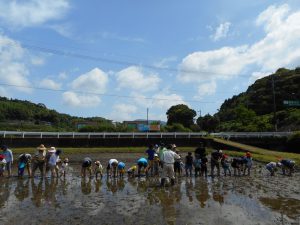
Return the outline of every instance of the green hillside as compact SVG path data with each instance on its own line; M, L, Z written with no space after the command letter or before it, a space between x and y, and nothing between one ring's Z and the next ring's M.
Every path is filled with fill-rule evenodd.
M276 71L276 73L255 81L245 92L226 100L221 106L219 112L213 116L220 120L220 125L219 129L223 131L271 131L275 130L275 123L279 131L300 130L300 106L293 106L284 104L285 101L300 102L300 68L292 70L281 68Z
M107 123L111 124L111 121L105 119L100 117L84 118L79 117L75 117L65 114L58 113L57 111L49 109L43 104L35 104L31 102L14 99L8 99L4 97L0 97L0 122L1 130L7 130L36 131L72 131L77 130L77 124L80 122L92 122L100 124Z

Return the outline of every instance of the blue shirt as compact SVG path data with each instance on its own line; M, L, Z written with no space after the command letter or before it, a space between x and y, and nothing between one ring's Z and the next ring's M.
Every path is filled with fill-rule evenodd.
M144 158L140 158L137 162L138 164L142 164L147 165L148 164L147 159Z
M149 149L147 150L146 151L147 155L148 153L148 160L153 160L154 158L154 154L157 152L153 149Z
M118 169L124 169L125 167L125 163L121 162L119 162L118 165Z
M13 162L13 155L11 150L10 149L6 149L5 152L4 150L2 154L5 156L5 159L7 163L12 162Z

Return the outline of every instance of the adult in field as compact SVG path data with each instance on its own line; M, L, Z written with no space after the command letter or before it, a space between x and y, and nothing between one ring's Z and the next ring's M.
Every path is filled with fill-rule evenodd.
M292 176L293 171L294 173L295 165L295 161L288 159L284 159L280 160L282 171L284 176L286 173L286 171L288 171L288 175L291 176Z
M46 148L42 143L41 145L37 147L36 152L34 154L32 162L32 176L36 175L35 174L36 169L39 168L41 175L42 178L44 175L45 158L46 156Z
M1 148L2 152L2 156L3 154L6 161L6 166L7 176L10 177L11 177L12 166L13 162L13 156L12 152L6 145L2 145Z
M169 177L171 180L171 185L173 185L175 184L175 180L174 165L175 160L180 158L180 156L173 151L172 150L172 145L168 145L166 151L164 151L162 159L163 161L163 171L161 181L161 186L164 186L166 178Z
M220 168L221 160L223 155L222 150L216 150L218 151L213 151L211 154L211 175L213 178L214 174L214 169L216 166L217 170L217 175L220 176Z
M274 176L277 169L277 167L281 167L281 163L269 162L266 166L266 168L270 173L271 176Z

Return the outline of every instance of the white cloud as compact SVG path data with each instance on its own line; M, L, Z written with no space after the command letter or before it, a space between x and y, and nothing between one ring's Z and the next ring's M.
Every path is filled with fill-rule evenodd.
M180 66L181 71L178 77L179 81L188 83L195 82L201 83L219 79L227 79L240 74L241 73L246 70L251 71L251 68L255 68L255 71L275 71L281 67L286 67L293 68L299 65L300 57L300 22L300 11L292 12L287 5L283 5L279 6L271 6L259 15L256 24L264 27L265 37L250 46L226 47L211 51L201 51L192 53L184 58Z
M14 86L18 86L13 88L23 92L29 92L32 90L24 87L25 86L30 86L30 83L27 77L29 73L26 63L26 58L28 58L26 53L19 43L7 37L0 34L0 82Z
M71 83L71 87L74 89L78 91L82 91L94 93L103 93L106 91L106 87L108 83L108 75L100 69L98 68L94 68L94 69L85 74L82 74Z
M74 92L70 91L66 91L68 92L64 92L62 96L63 98L63 103L70 106L77 107L95 107L100 104L101 100L98 96L94 95L82 94L78 94Z
M39 87L48 89L57 90L61 89L62 84L47 78L46 78L42 80L41 80L39 84Z
M271 72L253 72L250 78L249 82L252 83L258 79L262 78L271 74L273 73Z
M129 89L136 90L140 92L144 92L153 91L157 89L161 80L156 74L144 74L142 70L139 68L135 66L131 66L121 71L116 74L116 79L118 83L118 88L124 88Z
M117 121L132 120L134 119L133 114L137 112L137 107L135 105L125 104L121 103L123 104L117 104L113 106L113 110L110 117L114 119L113 120Z
M9 1L0 1L0 16L1 20L12 26L17 27L25 27L39 25L44 23L50 20L54 20L62 18L70 7L68 0L34 0L24 1L13 0Z
M168 94L162 93L158 93L154 95L153 96L153 102L152 107L163 109L169 109L171 106L181 104L189 105L189 104L185 102L182 96L175 94Z
M48 27L52 29L61 35L62 36L68 38L74 38L73 29L71 25L69 24L54 24L56 25L51 25Z
M63 93L63 102L68 105L76 107L91 107L99 105L102 99L97 95L92 93L97 93L101 94L105 92L108 81L108 77L107 74L98 68L96 68L86 73L81 75L77 78L71 82L71 87L74 91L68 91ZM87 93L79 93L75 92L75 91L85 92Z
M170 57L164 58L159 61L155 63L154 62L154 66L161 68L169 68L169 64L173 62L177 61L177 57L176 56L172 56Z
M221 23L216 29L215 33L211 36L212 40L217 41L219 40L227 37L231 24L230 22L224 22L226 23Z
M196 97L195 95L195 98L201 100L199 99L203 99L204 96L212 95L216 92L216 88L217 86L215 81L210 81L212 82L203 83L198 86L198 92Z

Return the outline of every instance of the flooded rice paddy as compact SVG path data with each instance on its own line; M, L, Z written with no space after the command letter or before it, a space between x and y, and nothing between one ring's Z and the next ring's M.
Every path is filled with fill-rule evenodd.
M300 177L298 172L293 177L283 176L278 173L275 177L270 177L267 171L262 168L260 164L255 164L251 177L216 177L212 179L209 175L207 179L203 177L178 177L174 187L159 188L159 178L148 177L136 178L112 179L105 176L100 180L80 178L80 165L78 161L83 155L75 155L71 157L70 171L66 179L46 178L42 179L37 176L33 179L12 177L12 178L0 178L0 224L6 225L33 224L73 224L180 224L216 224L220 225L245 224L300 224ZM93 160L100 159L104 167L109 158L116 158L125 162L127 166L132 165L140 154L106 154L90 155Z

